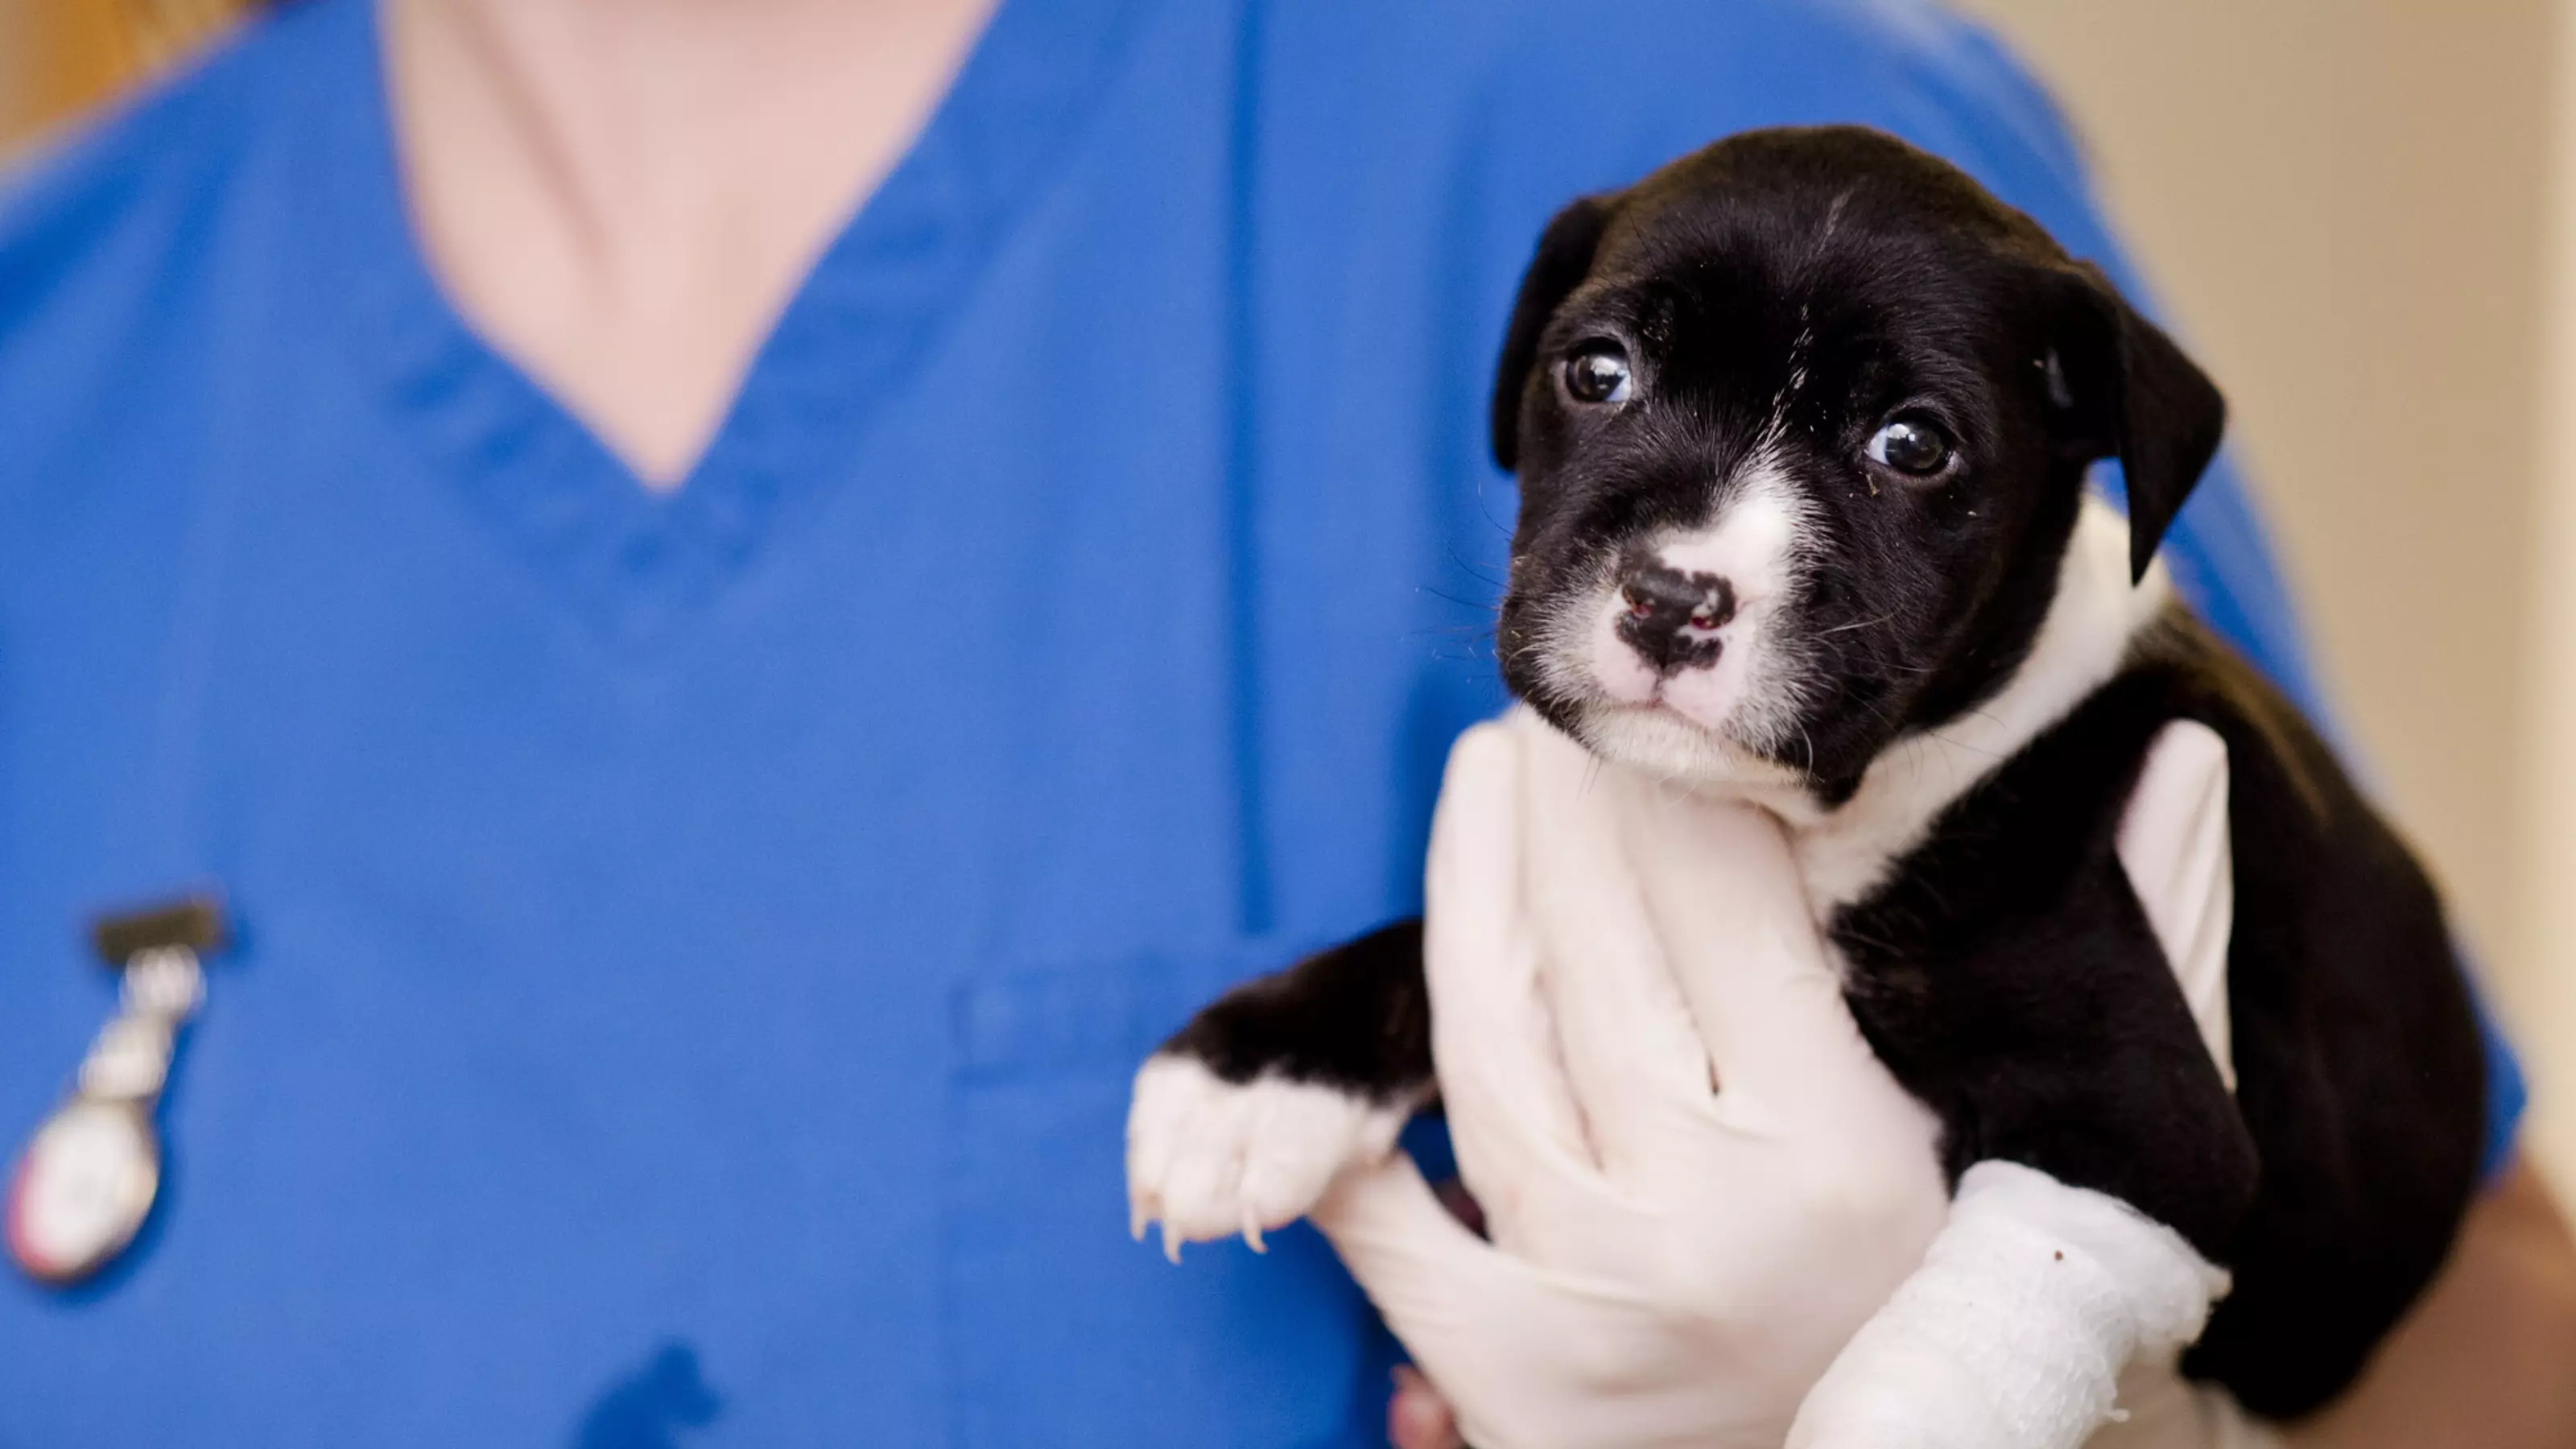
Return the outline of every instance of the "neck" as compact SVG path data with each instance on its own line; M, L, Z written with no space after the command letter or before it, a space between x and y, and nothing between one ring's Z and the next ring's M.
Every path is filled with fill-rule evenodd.
M1902 737L1874 758L1856 794L1830 810L1800 792L1766 792L1761 801L1788 824L1814 911L1821 920L1834 908L1858 899L1881 880L1889 866L1922 840L1942 811L2119 672L2132 637L2168 604L2172 588L2160 562L2133 588L2129 575L2127 521L2108 505L2088 497L2061 564L2056 590L2028 657L1994 696L1945 725Z
M757 349L816 257L893 165L943 93L993 0L387 0L385 29L395 124L409 206L432 270L471 325L580 417L652 487L677 484L714 433Z

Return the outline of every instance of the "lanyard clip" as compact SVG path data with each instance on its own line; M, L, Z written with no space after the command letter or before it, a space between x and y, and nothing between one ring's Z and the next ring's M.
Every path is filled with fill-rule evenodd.
M202 1003L205 988L200 956L221 950L229 936L220 900L201 894L165 905L101 918L92 924L92 941L103 961L120 971L120 1008L95 1038L78 1071L76 1090L38 1129L20 1155L8 1185L5 1233L11 1254L25 1272L42 1282L67 1285L92 1275L124 1251L149 1215L160 1180L161 1150L153 1119L182 1027Z
M220 898L202 893L163 905L98 918L91 926L91 940L101 960L110 967L125 968L139 955L152 950L182 948L201 957L219 952L228 941L228 929Z

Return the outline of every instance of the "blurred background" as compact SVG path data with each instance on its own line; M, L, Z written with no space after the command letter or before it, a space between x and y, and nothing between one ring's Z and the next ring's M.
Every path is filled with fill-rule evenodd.
M2393 814L2433 860L2536 1087L2528 1140L2563 1189L2576 1188L2576 574L2576 216L2576 15L2570 0L1968 0L2049 82L2088 145L2105 198L2182 333L2232 396L2236 443L2249 459L2345 727ZM0 155L16 150L221 30L232 0L0 0Z

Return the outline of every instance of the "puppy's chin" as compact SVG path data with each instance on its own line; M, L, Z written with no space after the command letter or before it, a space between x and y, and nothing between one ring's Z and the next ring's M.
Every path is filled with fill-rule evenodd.
M1664 705L1593 700L1572 709L1572 734L1587 748L1604 759L1698 793L1727 797L1765 797L1802 788L1806 778L1799 772L1763 756Z

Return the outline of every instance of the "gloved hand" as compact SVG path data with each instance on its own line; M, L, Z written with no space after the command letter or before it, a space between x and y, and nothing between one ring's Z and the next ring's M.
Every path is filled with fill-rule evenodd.
M1467 733L1453 751L1434 829L1427 879L1426 952L1437 1068L1462 1178L1483 1208L1490 1244L1451 1218L1405 1155L1342 1178L1313 1215L1479 1449L1579 1449L1583 1446L1780 1445L1801 1397L1853 1331L1919 1261L1948 1207L1929 1113L1897 1086L1858 1034L1822 953L1778 825L1757 810L1692 801L1598 762L1525 711Z
M1896 1085L1857 1035L1825 958L1777 824L1755 810L1685 798L1595 761L1526 713L1470 732L1453 753L1431 849L1427 949L1438 1069L1462 1176L1483 1207L1490 1243L1455 1221L1404 1155L1343 1176L1314 1215L1446 1402L1414 1388L1392 1416L1414 1448L1430 1444L1443 1406L1478 1448L1780 1444L1805 1394L1855 1330L1917 1265L1948 1210L1928 1113ZM2173 787L2160 767L2139 799L2181 803L2141 817L2164 825L2149 873L2180 906L2149 900L2161 938L2215 946L2224 985L2223 749L2213 816L2207 769ZM2168 1411L2123 1428L2127 1449L2206 1444L2207 1401L2146 1364L2136 1396ZM2214 817L2219 844L2214 895L2206 825Z

